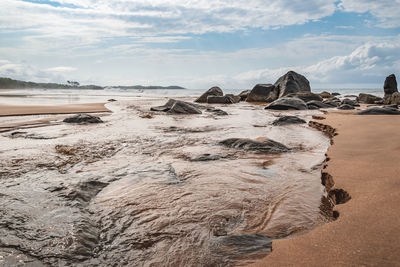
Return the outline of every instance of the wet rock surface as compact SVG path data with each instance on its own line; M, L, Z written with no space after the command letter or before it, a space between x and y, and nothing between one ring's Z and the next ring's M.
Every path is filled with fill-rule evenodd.
M306 123L306 121L298 117L294 116L283 116L273 122L272 124L275 126L287 125L292 124L302 124Z
M232 148L265 153L279 153L291 151L291 149L280 143L273 140L257 141L249 139L243 138L229 138L218 143L222 145Z
M103 122L100 118L100 117L89 115L91 114L78 114L71 117L66 118L62 121L68 123L103 123Z
M167 103L162 106L152 107L151 107L150 111L166 112L170 114L201 114L200 106L199 106L195 104L178 100L173 99L169 99Z
M268 105L265 109L280 110L304 110L308 109L306 103L300 99L294 98L288 98L284 97L277 100L276 100Z
M370 94L360 93L358 97L357 98L357 102L365 104L373 104L377 101L382 101L383 99L381 98Z
M258 84L249 92L247 97L246 100L248 102L271 102L277 99L279 94L278 90L274 85L270 84Z
M210 96L223 96L223 92L221 88L215 86L211 88L204 93L198 98L194 101L196 102L201 103L207 103L207 98Z
M359 115L399 115L400 113L400 112L398 109L389 107L369 107L365 109L358 112L356 113Z
M311 92L311 90L309 82L306 77L293 71L289 71L284 75L277 80L274 85L278 90L279 92L279 97L281 97L285 96L289 94L301 92Z

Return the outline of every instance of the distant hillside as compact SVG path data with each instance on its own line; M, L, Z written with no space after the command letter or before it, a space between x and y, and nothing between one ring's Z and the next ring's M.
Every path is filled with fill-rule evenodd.
M94 85L80 85L76 82L68 82L69 84L45 83L26 82L26 81L15 80L8 78L0 78L0 89L14 89L33 88L56 89L93 89L95 90L104 89L105 87ZM179 86L169 86L165 87L161 86L146 86L136 85L134 86L111 86L111 88L132 89L186 89Z

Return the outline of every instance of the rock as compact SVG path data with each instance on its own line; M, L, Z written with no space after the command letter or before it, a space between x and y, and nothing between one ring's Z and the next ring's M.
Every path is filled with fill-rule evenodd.
M356 98L358 96L354 95L346 95L343 97L352 97Z
M232 94L227 94L224 96L231 98L233 104L234 103L239 103L241 101L241 97L240 96L236 96Z
M317 101L321 101L323 100L322 97L317 94L316 94L309 92L297 92L299 93L291 94L290 94L285 97L296 97L304 101L305 102L313 101L313 100Z
M305 92L311 92L311 88L310 87L309 82L304 76L293 71L289 71L284 75L277 80L274 85L279 93L278 98L282 97L292 93Z
M307 104L308 109L312 109L327 108L331 108L334 106L321 102L322 101L311 100L313 101L309 101L305 104Z
M194 101L200 103L206 103L207 101L207 97L210 96L223 96L223 91L218 87L212 87L204 93L198 98Z
M398 92L396 92L390 95L386 95L384 99L384 104L390 105L391 104L400 104L400 93Z
M306 121L302 119L295 116L283 116L276 120L272 123L274 126L278 126L292 124L301 124L306 123Z
M241 149L251 151L266 153L278 153L291 151L291 149L280 143L272 140L259 141L255 141L250 139L242 138L229 138L218 143L222 145L232 148Z
M342 94L335 92L330 95L334 96L338 96Z
M307 109L307 105L306 104L303 100L296 98L291 98L283 97L269 104L265 109L282 110L305 110Z
M279 93L277 89L274 85L270 84L257 84L250 92L247 97L246 100L248 102L271 102L277 99L278 97L278 93Z
M360 93L356 100L357 102L365 104L373 104L377 101L382 101L382 98L375 96L370 94Z
M191 158L190 157L190 161L213 161L221 159L226 158L229 156L227 155L212 155L207 153Z
M242 91L239 95L241 97L241 101L245 101L246 100L248 96L251 91L252 90L246 90Z
M400 111L398 109L387 107L370 107L357 113L359 115L400 115Z
M391 108L398 109L398 104L392 104L385 107Z
M354 106L361 106L354 101L347 98L346 98L341 101L342 106L344 104Z
M384 83L384 90L385 96L388 95L390 95L396 92L398 92L397 85L397 83L396 78L394 74L390 74L392 75L387 76Z
M231 97L227 96L208 96L207 99L207 103L212 104L232 104L234 103Z
M323 98L330 98L333 96L328 92L324 91L321 93L318 94Z
M151 111L167 112L173 114L200 114L202 113L199 109L198 105L187 102L182 101L173 99L170 99L165 105L156 107L151 107Z
M106 101L110 102L114 102L118 100L113 99L109 99Z
M338 109L343 110L350 110L355 109L353 105L345 104L341 104L338 108Z
M338 107L340 104L340 100L338 101L334 100L330 100L330 99L328 100L324 100L323 103L331 106L332 107Z
M71 117L66 118L62 121L68 123L103 123L103 121L99 118L101 117L94 116L87 114L78 114Z
M222 116L228 115L228 113L220 109L208 108L205 110L208 112L214 113L215 115Z

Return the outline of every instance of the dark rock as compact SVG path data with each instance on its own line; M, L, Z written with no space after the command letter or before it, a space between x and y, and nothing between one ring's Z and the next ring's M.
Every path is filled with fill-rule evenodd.
M338 109L343 110L350 110L355 109L353 105L345 104L343 104L339 106Z
M370 107L357 113L359 115L400 115L400 111L398 109L387 107Z
M398 104L392 104L385 107L391 108L398 109Z
M394 74L390 74L392 75L387 76L384 83L384 90L385 96L389 94L390 95L396 92L398 92L397 85L397 83L396 78Z
M250 139L242 138L229 138L218 143L222 145L232 148L241 149L251 151L266 153L278 153L291 151L291 149L280 143L272 140L259 141L255 141Z
M342 94L335 92L330 95L334 96L338 96Z
M390 95L385 95L384 100L384 104L388 104L386 105L393 104L400 104L400 93L398 92L396 92Z
M331 106L332 107L338 107L340 105L340 101L332 100L324 100L323 103Z
M200 114L202 113L199 109L198 105L187 102L182 101L173 99L170 99L165 105L156 107L151 107L151 111L167 112L173 114Z
M305 110L307 109L307 105L306 104L303 100L296 98L289 98L286 97L276 100L268 105L265 109L282 110Z
M302 119L295 116L283 116L276 120L272 123L274 126L278 126L290 124L301 124L306 123L306 121Z
M304 101L305 102L313 101L313 100L317 101L321 101L323 100L322 97L317 94L316 94L309 92L300 92L293 94L289 94L285 97L296 97Z
M233 104L234 103L239 103L241 100L241 98L238 94L237 96L233 94L227 94L224 96L231 98Z
M332 96L333 95L328 92L324 91L324 92L318 94L323 98L331 98Z
M270 84L257 84L250 92L247 97L246 100L248 102L271 102L277 99L279 91L278 90L274 85Z
M212 104L232 104L234 103L231 97L227 96L208 96L207 99L207 103Z
M118 100L113 99L109 99L106 101L110 102L114 102Z
M205 154L204 154L191 158L190 161L213 161L229 157L226 155L212 155L207 153Z
M210 96L223 96L223 91L218 87L212 87L204 93L197 99L196 98L195 102L202 103L206 103L207 101L207 97Z
M68 123L103 123L103 121L99 118L101 117L94 116L87 114L78 114L71 117L66 118L62 121Z
M228 115L228 113L220 109L208 108L205 110L208 112L214 113L215 115L222 116Z
M309 101L305 104L307 104L308 109L312 109L327 108L332 108L332 105L327 104L320 101L312 100L313 101Z
M246 100L248 96L251 91L252 90L246 90L242 91L239 95L241 97L241 101L245 101Z
M341 101L342 106L344 104L354 106L361 106L354 101L347 98L346 98Z
M309 82L304 76L293 71L289 71L284 75L277 80L274 85L279 93L278 97L282 97L292 93L303 92L311 92L311 88L310 87Z
M381 101L383 99L381 98L370 94L360 93L358 97L357 98L357 102L365 104L373 104L377 101Z

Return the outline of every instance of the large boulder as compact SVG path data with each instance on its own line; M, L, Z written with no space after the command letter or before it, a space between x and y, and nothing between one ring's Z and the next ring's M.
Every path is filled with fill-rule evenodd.
M387 76L384 83L384 91L385 95L392 94L396 92L398 92L397 85L397 83L396 78L394 74L390 74L392 75Z
M171 114L199 114L203 113L200 110L198 105L187 102L182 101L173 99L169 99L167 103L162 106L152 107L149 109L152 111L167 112Z
M194 101L200 103L206 103L207 101L207 97L210 96L223 96L223 91L218 87L212 87L204 93L198 98Z
M282 116L273 122L272 125L277 126L279 126L291 124L302 124L306 123L306 121L298 117L294 116Z
M276 153L287 152L291 150L291 149L280 143L269 139L267 140L261 141L257 141L245 138L229 138L218 143L222 145L232 148L241 149L251 151L266 153Z
M231 94L227 94L224 96L231 98L233 104L234 103L239 103L241 101L241 97L238 95Z
M400 115L400 111L398 109L389 107L370 107L357 113L359 115Z
M311 92L311 90L309 82L304 76L293 71L289 71L284 75L277 80L274 85L277 89L279 93L279 97L282 97L292 93L303 92Z
M243 91L239 94L239 95L241 99L241 101L245 101L247 98L251 91L252 90L245 90Z
M320 95L309 92L299 92L291 94L290 94L285 97L296 97L304 101L305 102L313 101L313 100L317 101L321 101L323 100L321 96Z
M282 110L304 110L308 109L306 103L302 100L297 98L283 97L269 104L265 109Z
M360 106L359 104L352 100L347 98L346 98L341 101L342 106L343 104L350 105L354 107L355 106Z
M373 104L377 101L382 101L382 98L375 96L370 94L360 93L358 97L357 98L357 102L365 104Z
M71 117L66 118L62 121L68 123L103 123L103 121L99 118L101 117L94 116L87 114L78 114Z
M257 84L250 92L247 97L246 100L248 102L271 102L277 99L278 98L279 92L275 86L271 84Z
M228 96L208 96L207 99L207 103L212 104L233 104L234 102L232 98Z

